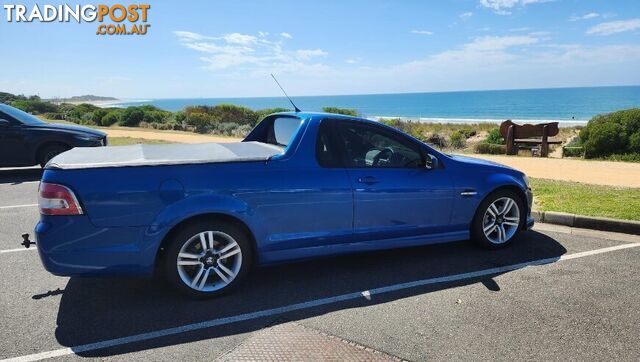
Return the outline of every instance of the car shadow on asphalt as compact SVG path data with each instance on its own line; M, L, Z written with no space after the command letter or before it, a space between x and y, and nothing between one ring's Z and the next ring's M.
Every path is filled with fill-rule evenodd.
M0 184L19 184L25 182L39 181L41 179L43 171L40 167L36 168L24 168L0 169Z
M62 296L57 319L56 338L61 345L71 347L248 313L256 312L303 302L424 279L442 277L546 259L558 259L567 251L561 244L549 236L533 231L523 232L517 243L507 249L488 251L476 247L469 242L462 242L360 254L261 268L254 271L242 286L228 294L212 300L190 300L177 295L163 281L144 279L108 279L70 278ZM150 340L88 351L75 351L80 356L101 357L250 332L284 321L300 320L339 310L368 306L464 285L481 283L494 292L500 293L500 286L491 278L497 275L439 283L340 302L269 317L253 319Z

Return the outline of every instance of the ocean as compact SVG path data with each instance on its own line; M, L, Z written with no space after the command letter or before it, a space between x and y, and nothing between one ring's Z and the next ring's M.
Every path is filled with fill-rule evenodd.
M584 123L595 115L640 106L640 86L621 86L617 87L599 87L476 91L386 94L323 96L291 96L297 106L304 111L320 111L326 106L356 109L362 116L370 118L391 117L434 122L463 122L467 123L488 122L499 122L506 119L535 123L539 122L558 121L566 125ZM129 101L125 100L115 105L123 107L135 105L150 104L169 111L178 111L189 105L215 105L225 103L239 105L254 109L281 107L291 107L285 97L257 97L255 98L184 98Z

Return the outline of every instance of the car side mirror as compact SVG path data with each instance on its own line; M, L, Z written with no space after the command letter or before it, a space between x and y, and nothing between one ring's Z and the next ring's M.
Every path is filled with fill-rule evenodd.
M7 127L11 124L10 123L9 121L4 119L0 119L0 127Z
M439 167L439 159L434 156L430 154L427 154L426 161L426 166L425 164L426 169L430 170L435 169Z

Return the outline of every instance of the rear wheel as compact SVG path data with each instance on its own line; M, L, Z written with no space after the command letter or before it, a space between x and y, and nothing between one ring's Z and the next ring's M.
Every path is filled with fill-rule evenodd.
M239 228L234 225L215 221L198 222L187 226L175 234L165 256L165 274L168 280L178 291L191 297L204 298L214 297L233 289L245 277L252 263L251 247L246 234Z
M59 154L69 150L69 147L59 144L54 145L46 146L39 152L38 158L38 162L43 169L47 163L53 158Z
M491 249L495 249L504 247L512 243L521 229L525 210L523 202L515 192L508 190L498 190L490 195L482 202L477 211L473 222L471 232L473 240L483 247Z

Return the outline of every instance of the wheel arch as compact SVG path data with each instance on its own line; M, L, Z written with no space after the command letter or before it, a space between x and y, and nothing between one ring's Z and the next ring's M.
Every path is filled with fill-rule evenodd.
M240 228L244 232L248 239L252 248L253 257L252 264L254 265L258 264L258 256L256 239L254 234L245 222L239 218L228 214L217 212L208 212L189 216L172 226L162 239L157 248L154 263L155 270L158 270L158 266L161 265L161 261L164 255L164 252L171 241L173 236L183 228L188 225L196 222L212 220L216 220L232 224Z
M488 192L487 193L478 204L476 211L474 214L474 220L476 216L477 217L480 207L486 199L496 192L503 190L508 190L514 192L519 197L524 209L520 216L522 225L520 229L525 231L526 227L527 215L529 214L527 198L525 191L517 184L503 184L495 187Z
M74 147L64 141L56 140L46 140L42 142L35 148L34 156L33 154L34 159L33 161L37 163L39 163L41 159L41 155L44 150L49 147L54 146L61 146L70 149Z

